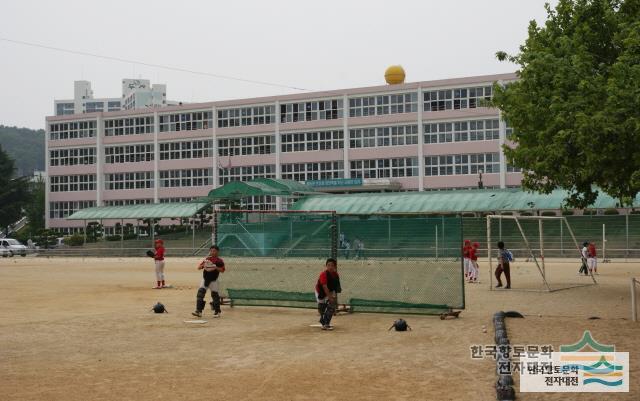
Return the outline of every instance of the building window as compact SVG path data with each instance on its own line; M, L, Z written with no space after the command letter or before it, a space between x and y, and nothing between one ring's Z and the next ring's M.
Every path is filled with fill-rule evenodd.
M492 86L482 86L476 87L452 89L447 89L432 91L425 91L423 94L424 105L422 110L431 112L438 111L464 109L471 108L484 107L483 102L490 100L492 96Z
M50 124L50 140L61 140L85 138L95 137L96 133L96 120L91 121L84 121L61 123Z
M243 126L258 125L271 124L275 123L275 105L269 105L267 106L259 106L240 108L226 109L218 110L217 115L217 126L221 128Z
M488 119L486 120L472 120L449 122L428 123L424 125L424 142L428 144L457 142L495 140L499 139L499 119Z
M68 217L74 213L79 210L96 206L96 202L92 200L85 200L81 201L72 201L50 202L49 205L49 218L55 219L59 218L60 219Z
M349 98L349 117L364 117L378 115L396 114L417 112L417 92L409 92L407 93Z
M270 196L254 196L250 197L241 199L240 204L240 208L243 210L276 210L276 197Z
M99 112L103 112L104 110L104 102L86 102L85 105L85 112L88 113Z
M56 114L57 116L62 115L70 115L74 114L74 103L57 103L56 106Z
M261 135L263 136L245 137L238 137L218 139L218 156L254 155L275 153L275 135Z
M282 178L303 182L313 180L344 178L344 174L343 161L330 161L326 162L282 164Z
M506 172L511 173L520 173L522 172L522 168L514 166L508 163L507 162L506 168Z
M96 189L96 174L86 174L84 175L52 176L49 177L50 185L50 192L67 192L88 191Z
M223 167L219 168L219 185L223 185L232 181L246 181L258 178L275 178L275 165L257 165L255 166L231 167Z
M159 118L160 132L166 132L189 131L207 129L212 128L212 121L213 115L212 111L200 111L198 112L192 112L172 114L160 115Z
M206 186L213 185L212 177L213 169L211 168L205 168L201 169L168 170L160 171L160 187L187 187Z
M425 176L432 176L461 175L474 174L478 174L480 170L484 173L500 173L499 153L481 153L479 154L459 154L449 155L429 156L425 157Z
M192 159L212 157L213 151L213 140L198 140L194 141L168 142L160 143L160 160Z
M323 131L292 133L285 133L281 134L281 151L286 153L288 152L317 151L337 149L342 149L344 145L343 142L343 130L333 130L331 131Z
M378 127L350 129L350 140L349 144L350 148L358 148L382 146L390 146L413 145L418 143L418 125L407 125L405 126L400 126Z
M145 171L141 172L119 173L105 174L105 190L121 190L144 189L154 188L154 173L151 171Z
M58 149L50 150L50 166L60 166L83 165L90 165L96 163L96 148L76 148Z
M351 178L390 178L409 177L418 176L418 162L417 157L411 157L407 158L378 159L366 160L354 160L350 162L351 174Z
M136 145L112 146L105 147L105 161L107 164L124 163L149 162L154 160L154 148L153 144L140 144Z
M105 206L122 206L131 205L146 204L150 204L154 203L153 199L146 198L148 199L130 199L110 200L106 200L105 202Z
M109 112L114 111L118 111L121 109L121 105L120 101L109 101L107 104L108 110Z
M280 104L280 122L285 123L320 120L331 120L341 118L343 117L343 99L331 99L329 100L311 101L307 102Z
M104 121L105 131L105 136L112 136L135 135L153 133L154 119L152 115L147 117L126 118L120 119L112 119Z
M159 199L159 203L185 203L190 202L196 199L197 198L191 197L172 197L170 198L161 198Z

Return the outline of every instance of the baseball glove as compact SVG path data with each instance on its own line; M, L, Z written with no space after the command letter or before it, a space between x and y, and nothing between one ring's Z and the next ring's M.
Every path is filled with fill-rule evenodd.
M148 250L146 253L146 255L153 258L154 256L155 258L155 254L152 250Z

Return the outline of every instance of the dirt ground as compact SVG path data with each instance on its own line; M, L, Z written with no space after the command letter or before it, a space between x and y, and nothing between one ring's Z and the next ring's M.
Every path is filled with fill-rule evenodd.
M493 344L492 315L497 310L519 310L526 318L506 320L511 344L570 344L576 342L588 328L596 340L630 353L630 394L564 394L518 393L518 400L640 400L640 373L639 369L640 323L631 323L629 277L640 277L640 263L611 263L600 265L599 285L547 293L488 290L488 264L481 263L483 284L466 285L466 308L458 319L442 321L437 317L355 313L336 316L332 333L308 326L318 320L314 310L285 308L223 307L223 318L214 320L207 309L203 325L184 324L195 304L195 292L201 274L195 270L196 258L167 259L166 276L173 289L153 290L153 267L148 259L30 258L0 258L0 400L11 400L315 400L495 400L493 359L472 360L469 346ZM538 286L539 276L533 264L520 262L513 267L513 288ZM576 275L577 263L546 264L556 282L579 283L587 280ZM404 317L414 330L402 333L386 330L397 317ZM153 314L149 308L159 300L167 306L169 314ZM234 269L234 258L227 259L228 269Z

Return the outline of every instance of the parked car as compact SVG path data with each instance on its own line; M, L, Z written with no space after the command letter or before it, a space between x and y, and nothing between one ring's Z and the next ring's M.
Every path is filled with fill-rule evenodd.
M9 249L5 248L6 247L0 245L0 256L2 257L6 257L11 256Z
M17 255L23 256L23 257L27 255L27 247L18 241L14 239L9 238L0 239L0 246L9 252L8 256L12 256Z

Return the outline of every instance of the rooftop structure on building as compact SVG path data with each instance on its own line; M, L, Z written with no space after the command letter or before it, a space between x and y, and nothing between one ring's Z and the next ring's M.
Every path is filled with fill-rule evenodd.
M122 79L122 95L118 98L94 98L94 94L91 86L91 82L83 80L78 81L74 81L74 99L54 100L54 112L56 116L101 112L108 112L124 110L140 109L154 107L164 107L170 105L178 105L180 102L170 101L166 101L166 84L151 84L150 80L140 79Z
M507 165L501 146L509 141L510 130L497 110L486 106L485 101L491 98L494 83L505 83L518 79L514 73L403 83L404 73L396 68L387 72L388 85L171 106L47 117L47 227L68 231L81 227L83 222L67 221L65 217L84 207L155 203L182 202L205 196L212 190L229 182L265 178L286 179L305 183L320 191L343 192L383 191L427 191L484 187L488 189L519 187L523 175L518 169ZM277 199L265 196L245 200L241 207L252 209L285 208Z

